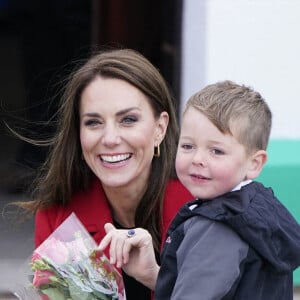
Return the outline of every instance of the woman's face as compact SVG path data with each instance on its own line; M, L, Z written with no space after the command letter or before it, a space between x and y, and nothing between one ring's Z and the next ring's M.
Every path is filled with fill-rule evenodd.
M162 141L166 131L168 123L168 114L164 111L157 120L146 96L139 90L125 81L117 79L105 78L98 76L85 88L81 96L80 109L80 138L83 155L86 162L93 172L102 182L103 186L108 188L115 187L138 186L144 188L147 184L153 156L154 146L158 144Z

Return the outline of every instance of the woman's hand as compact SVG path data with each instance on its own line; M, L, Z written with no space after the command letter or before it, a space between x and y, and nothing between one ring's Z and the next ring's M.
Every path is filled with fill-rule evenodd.
M110 263L115 264L118 268L122 268L126 273L151 289L154 290L155 285L159 269L159 267L156 262L151 236L147 230L141 228L137 228L130 230L117 229L110 223L106 223L104 227L107 234L102 240L97 248L102 251L110 244L109 254L110 256Z

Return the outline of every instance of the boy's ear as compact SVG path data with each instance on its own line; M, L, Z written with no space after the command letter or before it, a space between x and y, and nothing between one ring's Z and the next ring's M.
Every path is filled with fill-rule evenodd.
M259 176L260 173L263 167L267 160L267 152L264 150L260 150L251 155L250 162L247 174L247 179L253 179Z

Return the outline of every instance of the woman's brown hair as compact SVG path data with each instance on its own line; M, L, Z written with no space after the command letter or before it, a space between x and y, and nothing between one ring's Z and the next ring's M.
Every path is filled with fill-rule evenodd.
M50 151L47 159L34 183L33 196L33 201L22 203L23 207L34 213L38 209L42 209L54 204L66 205L74 193L80 190L87 190L94 176L82 157L79 134L79 108L82 91L98 76L124 80L137 88L146 95L155 115L159 116L161 112L166 111L169 115L169 123L165 137L160 146L160 157L154 157L152 161L152 168L147 189L136 211L135 226L147 229L152 235L155 248L159 250L162 219L162 208L167 181L174 175L174 163L178 138L178 127L174 103L167 85L160 73L142 54L130 49L114 49L95 54L71 74L67 83L59 106L57 131L53 139L47 141L50 146Z

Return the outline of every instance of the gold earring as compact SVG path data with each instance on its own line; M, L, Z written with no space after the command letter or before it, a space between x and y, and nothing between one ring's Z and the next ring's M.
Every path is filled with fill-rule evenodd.
M153 156L156 157L160 157L160 144L159 144L155 146L154 147L154 152Z

